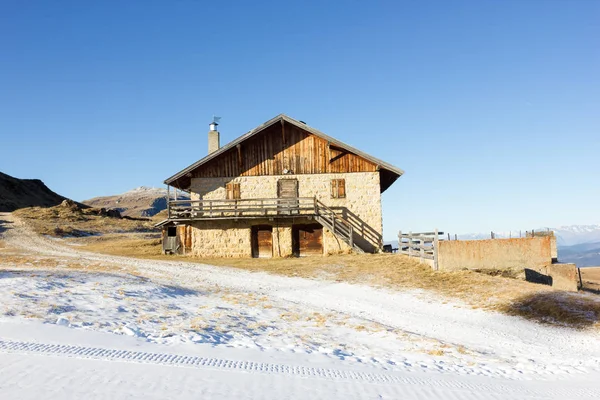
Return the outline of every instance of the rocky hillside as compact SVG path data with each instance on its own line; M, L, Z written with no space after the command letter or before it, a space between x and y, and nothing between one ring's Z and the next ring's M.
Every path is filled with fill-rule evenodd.
M83 201L83 203L92 207L99 208L116 209L120 211L122 215L132 217L151 217L155 215L166 208L167 200L166 202L167 193L166 189L146 187L142 186L122 194L110 196L98 197ZM178 199L189 199L189 197L179 196Z
M11 212L21 208L38 206L39 207L49 207L61 204L66 198L52 191L39 179L19 179L0 172L0 212Z

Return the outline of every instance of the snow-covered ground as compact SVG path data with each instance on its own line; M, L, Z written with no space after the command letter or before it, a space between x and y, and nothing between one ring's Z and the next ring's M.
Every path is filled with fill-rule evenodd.
M599 334L544 326L516 318L479 310L422 291L400 292L328 281L284 277L184 262L141 260L87 253L65 243L36 236L16 220L1 234L7 246L2 252L10 253L14 247L34 260L28 264L7 258L0 266L0 378L0 398L78 398L92 386L100 398L377 398L600 398L600 338ZM68 267L74 263L90 266L90 272L77 271ZM0 220L12 220L11 215L2 215Z

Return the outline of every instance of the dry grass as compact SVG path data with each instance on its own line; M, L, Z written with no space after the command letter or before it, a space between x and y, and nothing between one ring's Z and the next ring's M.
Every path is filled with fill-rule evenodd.
M78 241L84 245L77 247L82 250L95 252L112 255L149 259L157 259L174 260L174 256L167 256L162 254L161 247L161 239L156 239L123 237L123 234L107 234L102 236L86 238L85 241Z
M445 351L442 349L434 349L427 351L427 354L434 356L443 356L445 355Z
M58 205L58 206L45 208L41 207L33 207L20 209L14 212L15 215L23 219L39 234L61 237L69 236L78 237L108 233L121 232L133 232L150 231L154 230L152 221L147 221L115 218L98 215L99 210L92 208L82 209L75 206L69 206Z
M512 302L505 304L500 307L500 311L510 315L525 316L539 322L555 325L561 325L582 328L591 327L600 328L600 300L597 295L593 295L585 293L555 292L539 292L524 295L517 298Z
M580 270L584 289L593 292L600 293L600 267L588 267L586 268L581 268Z
M96 263L90 264L89 263L83 264L69 260L64 260L56 258L46 257L40 257L24 254L0 254L0 270L11 270L23 268L39 270L49 270L62 269L78 271L105 273L124 273L139 276L139 272L133 267L126 267L109 264Z

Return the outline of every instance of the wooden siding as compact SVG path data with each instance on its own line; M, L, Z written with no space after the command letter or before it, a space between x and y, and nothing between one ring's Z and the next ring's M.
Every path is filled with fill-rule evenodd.
M377 165L361 157L329 144L325 140L288 123L274 124L261 133L249 139L193 171L191 177L225 177L244 176L285 175L284 170L294 174L343 173L352 172L372 172L377 171Z

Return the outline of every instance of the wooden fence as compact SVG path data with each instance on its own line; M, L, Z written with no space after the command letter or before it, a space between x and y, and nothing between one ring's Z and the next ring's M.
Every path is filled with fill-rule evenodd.
M404 254L413 257L418 257L422 263L425 260L430 260L430 264L434 270L438 270L438 250L439 236L444 234L444 232L440 232L436 229L432 232L425 232L415 233L411 232L405 233L399 232L398 237L399 246L398 247L398 253Z

